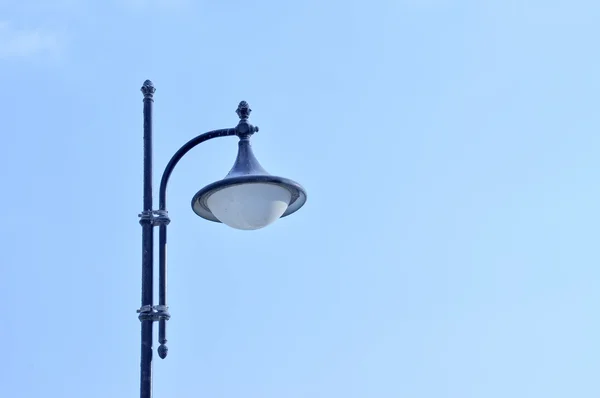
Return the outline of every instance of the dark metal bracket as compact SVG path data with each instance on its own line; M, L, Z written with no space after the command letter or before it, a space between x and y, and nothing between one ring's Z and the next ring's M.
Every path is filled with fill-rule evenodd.
M137 312L140 315L138 317L140 321L148 321L148 320L153 322L163 320L170 320L170 314L168 311L168 307L164 305L158 305L154 306L146 305L137 310Z
M144 211L138 215L140 218L140 224L144 225L145 224L149 224L154 227L154 226L167 225L170 223L170 219L166 210L155 210L151 211Z

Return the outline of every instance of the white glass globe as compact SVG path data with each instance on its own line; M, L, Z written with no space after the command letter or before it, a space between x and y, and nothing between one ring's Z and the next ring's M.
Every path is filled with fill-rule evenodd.
M244 230L253 230L262 228L272 223L282 216L287 209L291 199L291 194L289 190L278 185L266 183L246 183L231 186L218 190L207 198L206 204L215 217L223 223L233 228Z

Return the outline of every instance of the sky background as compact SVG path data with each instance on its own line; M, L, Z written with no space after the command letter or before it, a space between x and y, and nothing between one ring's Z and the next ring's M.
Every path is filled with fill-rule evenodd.
M171 178L169 193L169 306L169 357L155 362L154 397L277 398L411 398L600 397L599 249L600 154L599 71L600 3L595 1L509 0L234 1L136 0L0 0L0 178L3 183L0 276L1 395L7 397L125 398L139 395L139 323L136 312L140 305L142 177L142 82L150 78L155 84L155 183L171 155L190 138L208 130L236 126L238 101L247 100L253 110L250 122L261 127L253 139L255 154L269 172L301 182L310 194L301 211L261 231L239 231L198 218L190 209L190 200L199 188L226 175L235 158L236 138L223 138L201 145L182 160Z

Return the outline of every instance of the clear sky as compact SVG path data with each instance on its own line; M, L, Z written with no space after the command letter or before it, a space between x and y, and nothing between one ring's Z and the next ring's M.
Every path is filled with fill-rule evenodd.
M0 177L3 183L0 276L2 358L0 376L3 397L136 398L139 390L139 323L136 312L140 305L142 177L142 82L150 78L155 84L155 182L170 156L189 139L204 131L235 126L237 102L247 100L252 108L251 122L261 127L253 140L256 156L269 172L299 181L309 191L308 203L299 212L260 231L238 231L196 217L189 204L198 189L226 175L235 158L236 138L217 139L192 150L174 172L169 191L170 310L168 359L155 361L155 397L336 398L413 398L600 397L599 249L600 201L600 74L600 5L597 1L511 0L378 0L365 1L5 0L0 1Z

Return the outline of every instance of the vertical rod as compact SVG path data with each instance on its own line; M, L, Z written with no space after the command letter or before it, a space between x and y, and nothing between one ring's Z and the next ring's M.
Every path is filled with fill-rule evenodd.
M164 306L163 308L167 308L167 232L167 225L162 223L159 227L159 305ZM166 345L167 341L166 334L166 319L160 319L159 324L159 341L160 345L158 351L160 357L164 359L167 355L168 349Z
M146 80L141 89L144 95L143 104L143 123L144 164L143 187L143 211L141 220L142 228L142 296L141 301L142 309L153 306L153 231L152 208L153 204L152 191L152 115L153 97L155 89L151 81ZM153 320L143 319L141 325L140 398L151 398L152 394L152 348Z

